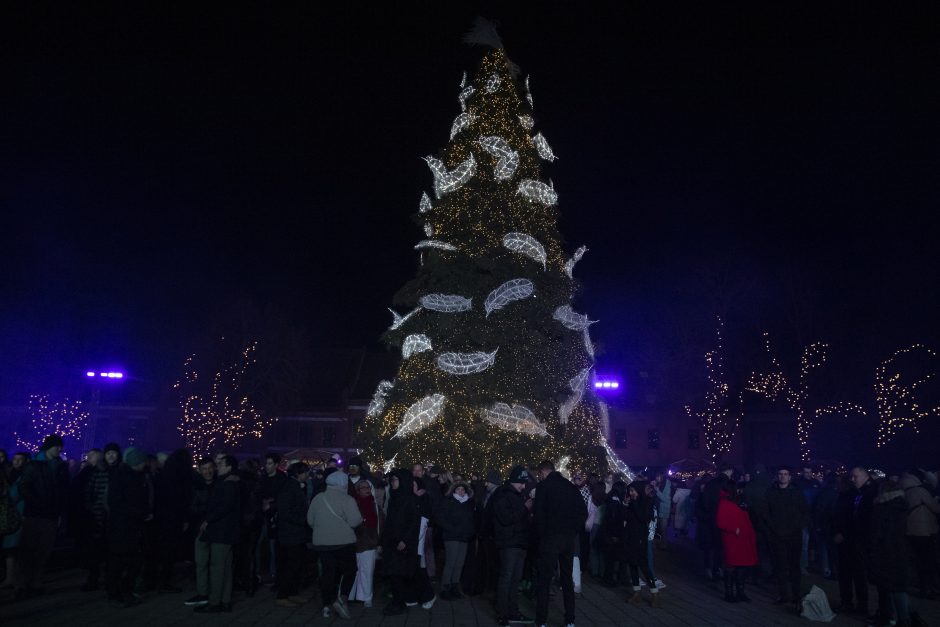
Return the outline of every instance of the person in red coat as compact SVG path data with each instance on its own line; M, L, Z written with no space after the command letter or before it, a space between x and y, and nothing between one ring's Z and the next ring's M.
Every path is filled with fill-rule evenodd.
M716 525L721 534L726 568L724 575L725 593L725 602L750 601L744 593L741 573L742 569L757 565L758 561L755 532L748 514L737 503L737 485L730 479L721 490L716 517Z

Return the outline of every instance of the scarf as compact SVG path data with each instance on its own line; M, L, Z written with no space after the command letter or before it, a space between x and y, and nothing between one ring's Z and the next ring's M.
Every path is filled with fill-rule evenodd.
M361 514L363 518L363 526L367 528L378 528L378 517L376 505L372 495L361 496L357 494L355 498Z
M456 500L462 504L467 502L469 499L469 495L467 494L460 496L455 493L453 496Z

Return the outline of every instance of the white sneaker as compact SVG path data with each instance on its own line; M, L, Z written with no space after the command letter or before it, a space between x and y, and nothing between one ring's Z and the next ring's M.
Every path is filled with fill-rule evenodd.
M405 603L406 607L413 607L418 605L418 603L416 602L407 602Z
M350 619L351 617L349 612L347 608L341 599L337 599L332 605L333 608L340 617L344 619Z
M433 606L437 600L437 596L435 595L432 599L424 603L422 603L422 608L426 610L430 610Z
M333 615L329 607L324 607L322 610L322 616L325 618L329 618Z
M655 581L657 589L664 589L666 586L662 580L658 579Z

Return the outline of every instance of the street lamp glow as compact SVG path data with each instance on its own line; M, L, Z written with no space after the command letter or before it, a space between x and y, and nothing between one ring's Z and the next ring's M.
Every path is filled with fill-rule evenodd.
M85 375L89 378L95 378L96 376L100 378L113 379L124 379L124 372L103 372L97 373L93 371L86 371Z
M610 378L595 379L594 385L595 389L606 392L610 392L615 390L619 390L620 382L614 379Z

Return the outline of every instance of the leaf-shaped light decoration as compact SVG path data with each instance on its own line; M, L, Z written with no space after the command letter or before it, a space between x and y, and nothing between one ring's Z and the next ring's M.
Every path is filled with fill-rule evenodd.
M592 342L590 337L589 328L585 328L583 332L583 337L585 349L593 361L595 357L594 350L594 346Z
M468 85L463 88L458 97L459 103L460 101L461 111L466 111L466 102L473 94L475 90L472 85Z
M370 403L367 410L367 416L372 417L380 415L385 409L388 392L395 386L392 382L387 380L381 380L374 393L373 398Z
M447 172L446 167L442 161L433 157L425 157L425 160L428 164L434 176L435 190L438 199L444 194L452 192L461 187L474 175L476 168L476 162L471 152L467 159L452 170Z
M529 297L533 293L534 289L533 283L529 279L517 278L506 282L490 292L484 303L484 307L487 317L494 311L502 308L511 302Z
M450 374L459 375L475 374L484 371L494 364L498 348L490 353L482 352L460 353L450 352L439 355L436 361L438 368Z
M519 115L518 118L522 126L527 130L531 130L534 126L534 121L532 117L528 115Z
M599 425L602 435L605 439L609 436L610 426L609 414L607 404L603 401L598 401L599 411L599 419L600 425Z
M544 136L540 133L538 133L532 138L539 155L542 159L551 162L557 159Z
M454 251L458 248L451 244L437 240L422 240L413 247L417 250L428 248L433 248L450 251Z
M530 108L534 109L534 104L529 85L529 76L527 75L525 80L526 94L526 98L530 106Z
M456 117L453 123L450 133L450 139L453 140L456 135L463 130L469 127L475 118L471 113L463 112Z
M582 370L576 375L569 380L569 387L574 392L579 390L583 390L591 370L591 367L587 367Z
M439 417L446 399L444 395L440 394L434 394L423 398L412 405L407 409L400 425L396 433L392 436L393 438L402 437L418 431L428 426L435 421Z
M584 254L588 251L587 247L583 245L577 249L571 258L565 264L565 272L569 278L573 278L573 269L576 264L580 261Z
M425 213L431 210L432 207L430 199L426 192L423 192L421 199L419 203L419 213Z
M434 293L423 296L419 301L424 308L435 311L447 313L453 313L471 310L472 300L459 295Z
M430 338L423 334L411 334L406 337L402 346L402 355L404 359L408 359L413 354L422 352L432 350L432 346Z
M399 314L390 308L387 309L392 313L393 317L393 322L389 330L395 330L399 328L410 318L420 310L423 308L419 306L407 314L403 316Z
M545 249L537 239L527 234L519 232L510 232L505 235L502 240L504 247L510 250L524 255L542 264L545 269L547 259Z
M460 88L463 89L466 85L467 76L467 72L465 71L464 70L460 84Z
M433 237L434 233L434 229L433 225L429 223L425 223L423 227L424 229L425 235L428 237Z
M497 402L490 408L486 408L481 411L482 418L501 429L534 436L547 436L548 432L545 427L536 417L534 413L525 406L517 404L511 407L507 403Z
M570 415L582 398L584 393L584 388L590 368L587 368L571 379L569 381L569 386L572 390L571 396L559 406L558 415L561 424L566 424Z
M394 469L396 464L397 452L394 456L383 465L383 473L386 474L390 473Z
M499 158L494 169L494 175L497 180L505 180L511 178L515 172L519 162L519 157L517 152L513 150L507 141L499 136L484 136L477 142L489 153Z
M499 136L494 135L481 137L477 142L479 144L488 152L493 155L498 157L508 155L512 150L512 149L508 142L503 138Z
M500 76L493 74L486 80L484 87L486 93L494 93L498 88L501 82Z
M512 151L509 155L499 158L494 169L494 178L497 180L508 180L514 175L519 163L519 156L516 151Z
M572 309L568 304L557 307L552 317L567 328L576 331L581 331L587 328L592 324L598 322L589 320L587 315L575 313Z
M522 195L528 199L547 206L556 205L558 197L552 185L547 185L538 180L526 179L521 182L517 189L517 193Z

